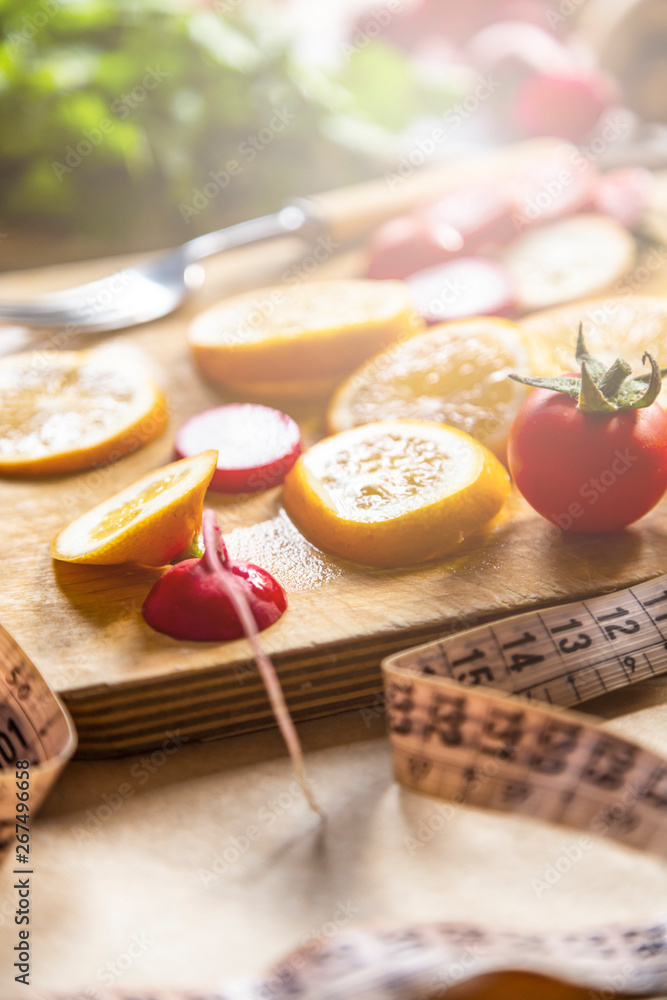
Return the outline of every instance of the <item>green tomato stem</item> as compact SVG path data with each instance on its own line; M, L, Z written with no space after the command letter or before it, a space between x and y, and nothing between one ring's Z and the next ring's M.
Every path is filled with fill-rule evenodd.
M609 413L649 407L658 397L661 391L663 375L667 374L667 369L661 369L649 351L643 354L642 364L648 360L651 366L651 374L632 377L630 364L619 358L608 368L600 361L588 353L582 327L580 323L576 347L576 359L581 369L581 379L571 376L548 377L544 378L512 374L508 377L527 385L558 392L576 400L578 409L588 413Z

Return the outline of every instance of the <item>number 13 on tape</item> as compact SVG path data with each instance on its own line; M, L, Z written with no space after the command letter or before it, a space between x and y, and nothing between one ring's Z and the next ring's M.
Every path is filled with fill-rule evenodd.
M483 807L521 813L605 835L667 857L667 761L640 746L605 731L593 719L562 711L597 695L667 672L667 575L635 587L590 600L523 614L396 654L383 662L388 722L397 781L419 791Z

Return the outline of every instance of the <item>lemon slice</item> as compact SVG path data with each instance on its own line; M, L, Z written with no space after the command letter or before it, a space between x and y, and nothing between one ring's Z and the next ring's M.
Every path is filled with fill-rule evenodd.
M265 383L282 385L286 395L308 391L304 381L345 374L365 359L388 344L415 331L417 322L409 291L401 281L375 281L350 279L261 289L225 300L199 316L191 325L188 336L195 360L202 373L215 382L232 388Z
M649 351L662 367L667 367L667 298L648 296L628 296L621 298L601 298L539 312L523 319L521 325L527 335L554 357L560 371L578 372L579 367L575 359L575 347L579 323L582 323L587 349L609 366L619 357L630 363L634 374L648 373L650 368L641 362L645 351ZM667 408L667 384L663 383L663 388L658 398L663 406Z
M440 557L456 549L467 536L480 528L500 511L510 492L508 473L491 452L468 435L453 428L427 422L403 420L372 423L323 439L302 455L284 480L284 500L286 511L307 539L324 551L363 564L380 567L393 567L413 564Z
M201 524L203 502L207 487L215 470L218 454L214 449L155 470L74 520L55 537L51 546L51 557L62 561L105 565L132 562L150 566L160 566L167 563L186 548Z
M168 416L165 398L157 385L136 365L136 356L105 349L86 351L37 351L14 355L0 360L0 473L5 475L34 476L68 473L116 460L158 436L165 428Z
M468 433L502 456L512 421L527 392L526 387L508 378L509 372L553 374L553 364L524 334L519 326L507 320L490 317L451 322L436 326L386 350L361 367L342 384L331 401L327 416L328 429L337 432L372 421L401 418L429 420L450 425Z
M502 255L502 261L509 269L514 278L516 299L521 311L531 311L602 293L610 288L632 268L636 254L635 241L623 226L607 217L594 214L580 214L527 232L512 242Z

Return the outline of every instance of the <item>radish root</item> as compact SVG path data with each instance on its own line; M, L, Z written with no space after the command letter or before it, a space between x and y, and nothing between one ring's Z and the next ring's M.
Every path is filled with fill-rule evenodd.
M220 574L229 597L249 642L275 717L289 753L298 782L311 809L321 817L326 816L315 799L307 777L301 743L285 700L281 684L272 661L260 644L258 629L247 598L228 566L228 555L216 513L208 508L203 514L204 561L210 572Z

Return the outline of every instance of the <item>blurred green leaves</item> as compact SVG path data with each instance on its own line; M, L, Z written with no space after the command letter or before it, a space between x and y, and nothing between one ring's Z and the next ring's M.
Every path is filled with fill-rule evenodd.
M367 154L373 143L337 142L331 120L347 120L355 126L346 133L401 130L418 114L446 107L448 94L420 84L406 55L377 40L350 52L336 74L309 83L294 65L278 34L247 21L239 4L224 16L203 3L184 6L151 0L0 0L0 216L2 224L90 235L104 241L105 247L164 245L277 207L289 196L333 187L376 173L381 165ZM239 146L269 123L278 108L285 108L293 118L206 209L186 226L178 209L209 176L239 155Z

